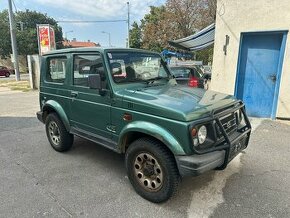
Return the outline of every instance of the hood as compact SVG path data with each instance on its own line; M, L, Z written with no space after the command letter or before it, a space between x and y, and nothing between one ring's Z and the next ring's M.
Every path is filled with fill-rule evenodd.
M132 110L172 119L180 121L190 121L208 116L209 116L212 110L225 107L231 104L236 100L232 95L226 95L221 93L202 89L194 88L178 85L173 85L169 83L168 84L148 87L144 88L134 88L124 89L118 93L123 96L123 107Z

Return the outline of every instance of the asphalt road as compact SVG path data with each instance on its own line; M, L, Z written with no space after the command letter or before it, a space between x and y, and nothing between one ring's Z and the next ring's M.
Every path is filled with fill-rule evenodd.
M38 109L38 92L33 92L24 93L1 91L0 97L0 217L264 217L289 217L290 213L290 125L277 121L251 119L255 130L252 135L250 144L246 151L233 160L225 171L212 171L198 177L183 180L175 197L164 204L153 204L143 199L136 194L130 184L126 175L124 164L124 157L110 151L100 146L80 138L76 138L72 149L65 153L57 153L50 146L46 138L44 126L35 117L35 113Z

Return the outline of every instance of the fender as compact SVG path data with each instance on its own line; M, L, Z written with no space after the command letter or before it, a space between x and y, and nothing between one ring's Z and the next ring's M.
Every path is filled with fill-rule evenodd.
M43 106L42 110L43 112L47 110L49 108L53 109L58 115L63 123L67 131L70 131L70 127L68 118L64 110L60 104L53 100L48 100L48 102L47 100Z
M122 145L122 142L127 133L132 132L138 132L146 134L151 136L159 140L167 146L171 151L174 155L185 155L185 153L181 145L180 144L172 134L162 127L158 125L149 122L143 121L134 121L125 126L121 132L119 138L118 145Z

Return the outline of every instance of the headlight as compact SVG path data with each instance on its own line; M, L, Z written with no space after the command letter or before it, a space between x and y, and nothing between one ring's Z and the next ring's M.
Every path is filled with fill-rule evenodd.
M197 133L198 137L198 140L200 144L204 143L206 139L207 135L207 129L204 125L200 127L198 131L198 135Z

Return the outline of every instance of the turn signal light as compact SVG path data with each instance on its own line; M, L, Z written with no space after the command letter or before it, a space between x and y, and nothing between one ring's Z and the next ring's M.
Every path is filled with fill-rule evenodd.
M197 133L197 130L194 128L192 128L191 132L191 136L194 137L196 137Z
M123 120L126 121L131 121L132 119L132 115L127 113L126 112L123 116Z

